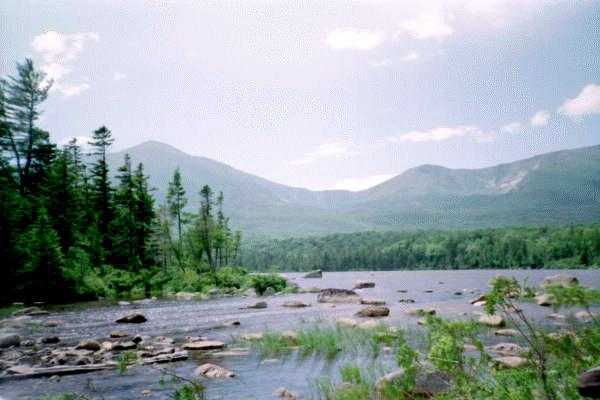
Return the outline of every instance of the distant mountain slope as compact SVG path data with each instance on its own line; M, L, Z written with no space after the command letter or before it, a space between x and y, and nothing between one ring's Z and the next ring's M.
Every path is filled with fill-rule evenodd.
M191 208L198 207L198 190L205 184L224 192L227 210L236 226L247 233L274 236L294 236L370 230L396 230L438 228L468 228L531 224L576 223L600 221L600 146L596 146L545 154L519 161L481 169L452 169L430 165L425 165L411 169L379 185L361 192L337 191L314 191L286 186L240 171L225 164L202 157L192 156L165 144L151 141L111 155L108 160L114 172L121 163L125 153L129 153L134 162L143 162L159 201L163 202L168 183L176 167L181 169Z

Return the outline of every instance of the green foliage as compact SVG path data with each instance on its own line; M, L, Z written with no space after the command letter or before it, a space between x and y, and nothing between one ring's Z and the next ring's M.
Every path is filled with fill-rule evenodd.
M117 369L119 373L121 375L125 373L130 365L136 362L137 362L138 358L136 353L132 351L127 351L122 353L121 353L117 359Z
M254 289L258 295L263 295L269 286L276 291L274 292L279 292L283 290L287 285L286 279L278 275L274 274L256 274L251 277L251 285Z

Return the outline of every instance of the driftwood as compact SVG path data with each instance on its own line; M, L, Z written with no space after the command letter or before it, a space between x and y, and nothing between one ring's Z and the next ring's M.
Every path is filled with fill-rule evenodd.
M0 377L0 381L19 379L39 378L43 377L71 375L108 370L117 368L117 362L108 362L106 363L72 366L60 365L62 366L44 367L14 366L7 370L8 374ZM147 358L141 360L141 365L147 365L159 363L165 363L178 361L182 361L188 359L188 351L180 351L170 354L165 354Z

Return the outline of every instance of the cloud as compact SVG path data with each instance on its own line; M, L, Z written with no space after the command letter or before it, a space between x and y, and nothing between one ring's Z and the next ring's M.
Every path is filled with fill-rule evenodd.
M492 132L486 132L475 126L457 126L453 127L438 127L425 131L411 131L387 138L389 141L395 143L403 143L410 142L414 143L427 142L438 142L462 137L470 139L476 142L489 142L495 138L495 134Z
M115 72L113 76L113 78L115 81L119 81L124 79L126 78L126 74L119 72Z
M59 143L60 146L64 146L68 145L71 140L74 139L76 140L76 144L80 147L82 152L85 153L91 151L91 147L89 143L92 139L91 137L85 136L76 136L72 137L69 137L62 140Z
M407 62L416 61L420 59L420 54L415 51L411 51L401 58L402 60Z
M588 84L581 91L577 97L566 100L558 110L559 113L563 114L575 119L585 115L600 114L600 85Z
M503 126L501 129L502 132L510 133L512 134L520 132L523 128L522 124L519 122L513 122Z
M550 114L548 112L544 110L539 110L530 120L531 127L532 126L538 127L542 126L546 126L548 123L550 118Z
M369 64L370 65L375 68L381 68L390 66L392 63L390 59L386 58L383 59L374 61L370 61Z
M72 64L79 58L88 42L99 42L99 35L94 32L82 32L70 34L66 34L54 31L48 31L34 37L31 45L34 51L39 55L42 60L41 70L47 75L47 79L54 81L53 90L57 90L67 97L77 95L88 89L91 86L87 83L76 84L64 82L64 81L72 71Z
M303 165L310 164L322 159L341 158L346 158L358 154L358 152L353 144L347 141L334 141L319 145L316 149L306 154L301 158L291 162L292 165Z
M434 39L441 41L454 33L454 28L447 23L447 18L440 12L427 12L418 15L414 18L404 21L401 25L401 33L407 33L412 37L419 40Z
M386 35L381 31L346 29L337 29L331 32L330 32L326 40L329 47L335 50L370 50L382 44Z
M337 182L329 189L333 190L343 190L358 191L367 189L377 185L390 179L395 176L392 174L382 174L378 175L374 175L365 177L344 179Z

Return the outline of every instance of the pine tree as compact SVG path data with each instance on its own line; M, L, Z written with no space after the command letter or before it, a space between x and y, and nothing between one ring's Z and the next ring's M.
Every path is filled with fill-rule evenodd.
M136 224L135 195L134 180L131 165L131 160L129 154L125 154L124 163L118 170L120 174L116 175L119 182L114 196L115 216L111 224L110 230L114 239L113 244L113 254L112 259L115 265L125 269L131 269L138 270L142 261L136 257L136 247L138 243L136 235Z
M184 211L183 211L187 204L187 199L185 196L186 193L183 187L181 179L181 174L179 168L177 168L174 173L173 178L169 185L167 196L167 205L170 216L174 219L177 228L178 240L177 246L174 250L177 260L182 268L183 249L182 228L186 221L184 217Z
M215 270L215 266L213 254L213 241L214 219L212 212L213 208L213 192L209 185L204 185L200 192L201 204L200 213L198 223L198 232L203 252L206 254L208 263L211 270Z
M143 266L148 267L153 265L155 261L155 254L151 247L151 238L156 216L154 209L154 200L148 182L148 178L144 173L143 163L139 163L135 171L133 178L133 183L135 195L134 198L135 202L134 207L135 212L136 234L136 251Z

